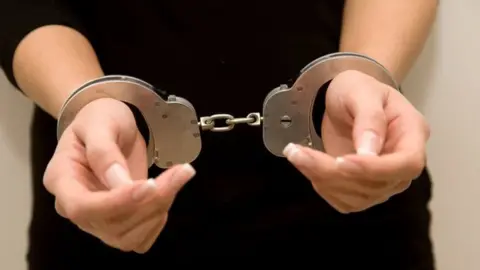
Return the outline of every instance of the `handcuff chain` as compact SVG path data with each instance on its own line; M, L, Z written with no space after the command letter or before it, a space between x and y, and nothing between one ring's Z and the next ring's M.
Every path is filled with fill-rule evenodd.
M262 122L263 118L260 113L256 112L254 113L250 113L245 117L241 117L237 118L229 114L215 114L210 116L200 117L200 121L198 124L204 132L205 131L220 132L224 132L232 130L237 124L246 124L250 126L260 126ZM224 126L217 125L219 121L224 121Z

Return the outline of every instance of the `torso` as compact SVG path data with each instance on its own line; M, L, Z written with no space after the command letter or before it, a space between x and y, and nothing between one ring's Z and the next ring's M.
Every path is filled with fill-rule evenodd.
M84 252L100 260L114 258L124 264L137 260L145 263L182 257L186 259L201 255L213 257L218 256L242 257L277 252L313 251L328 258L337 253L360 257L358 265L376 269L362 254L369 248L368 254L382 254L384 260L411 258L413 264L417 260L432 260L428 236L429 216L427 205L430 198L430 183L426 173L407 191L384 204L362 213L344 216L334 211L312 188L309 182L284 159L272 156L263 146L261 129L253 127L237 127L229 133L202 133L202 153L192 165L197 169L197 176L184 188L175 201L166 228L150 253L142 257L122 254L104 247L100 242L85 234L55 215L51 196L41 186L41 177L55 146L55 121L38 110L35 118L32 137L35 190L35 209L31 232L30 260L58 262L60 256L53 256L53 251L60 252L66 261L82 263L84 257L77 254ZM342 17L343 1L333 0L265 1L154 1L71 1L73 9L84 23L87 34L97 52L105 73L135 76L171 93L189 99L200 116L223 112L239 116L259 111L268 92L281 84L291 84L303 66L319 56L337 51ZM153 167L151 174L158 174L159 170ZM409 231L413 233L412 239L408 240ZM55 232L54 237L43 238Z

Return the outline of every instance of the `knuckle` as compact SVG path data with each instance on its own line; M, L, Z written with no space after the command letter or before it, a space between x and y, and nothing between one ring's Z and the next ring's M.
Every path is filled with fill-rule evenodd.
M332 200L328 200L328 203L338 212L342 214L348 214L352 212L353 211L352 207L344 203L340 203L340 202Z
M380 107L372 107L370 113L371 118L379 122L378 124L382 124L387 122L387 117L384 110L383 111L383 107L379 106Z
M86 227L84 226L77 225L80 229L92 235L102 241L106 245L112 248L125 252L131 252L136 248L135 244L128 241L126 241L125 237L112 233L107 226L100 226L89 223L90 225ZM81 224L83 223L78 223Z
M424 154L423 153L421 154L417 154L410 159L409 160L408 166L409 178L408 180L412 180L418 178L421 174L425 168L426 164L426 158Z
M384 178L379 178L377 175L376 177L374 172L370 173L365 177L361 179L361 182L359 181L363 187L369 190L383 190L391 186L391 181L388 180ZM369 195L367 191L364 191L365 195Z
M426 136L425 137L427 141L430 137L431 135L431 129L430 125L425 121L427 120L424 120L424 128L425 134Z
M126 252L130 252L134 250L134 246L131 244L126 243L122 243L118 248L119 249L122 251Z
M363 211L371 207L369 206L371 205L365 205L361 207L359 206L356 207L351 209L350 213L358 213Z
M379 199L379 196L371 196L367 199L362 201L352 208L352 212L356 212L356 213L364 211L375 206L379 204L382 199Z
M51 193L53 193L53 187L55 179L55 169L56 159L54 158L50 160L50 161L47 165L45 172L43 176L42 182L45 188Z
M104 142L103 144L87 145L86 150L86 155L93 170L96 172L106 171L108 167L114 163L116 157L115 153L119 150L115 142Z
M135 252L139 254L144 254L148 252L152 247L156 241L156 239L151 239L147 241L147 242L140 245L135 248L134 251Z
M398 194L403 192L410 188L412 182L410 181L403 181L401 182L400 182L395 191L395 194Z
M168 220L168 213L164 213L162 216L161 223L160 222L160 227L163 229L166 224Z
M63 207L58 200L57 198L55 201L55 209L58 215L60 215L62 217L67 218L67 215Z
M358 202L354 205L351 206L351 212L361 212L366 210L376 205L379 200L379 196L375 194L366 194L366 195L359 198Z
M348 209L340 207L334 207L339 213L344 214L344 215L349 214L351 213L350 209Z
M81 206L80 206L76 203L71 202L66 204L60 204L63 206L64 212L63 212L66 218L73 221L76 220L82 219L83 217L83 210Z
M48 171L46 171L43 177L42 181L43 185L49 193L53 193L52 184L53 180L51 176Z
M114 146L110 144L104 144L106 143L102 144L90 145L86 147L86 153L88 157L93 157L97 160L103 160L109 157L109 152L110 154L112 150L115 150Z
M430 137L431 133L431 128L426 118L422 113L418 111L414 108L415 111L414 112L416 115L417 119L419 119L418 125L419 123L419 127L425 134L425 138L427 141Z
M387 197L383 197L379 199L379 200L375 202L375 205L379 205L387 202L390 198L390 196L385 196Z
M117 236L113 236L111 240L106 244L110 244L109 245L124 252L132 252L135 247L135 246L128 242Z
M142 247L134 249L133 251L138 254L143 254L147 253L150 248L150 246L146 247L147 246L143 247Z

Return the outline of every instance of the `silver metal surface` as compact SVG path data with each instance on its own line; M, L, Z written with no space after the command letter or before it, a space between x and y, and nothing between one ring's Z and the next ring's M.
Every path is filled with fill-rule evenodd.
M258 113L249 113L246 117L242 117L236 118L229 114L216 114L209 116L201 117L199 124L203 131L224 132L232 130L237 124L246 124L250 126L260 126L262 122L261 114L257 112ZM221 121L225 123L222 125L217 123Z
M167 101L157 94L154 87L147 83L136 78L125 76L107 76L87 83L74 92L65 103L61 111L57 128L57 137L60 138L65 129L70 125L79 111L90 102L103 98L111 98L125 102L137 107L147 122L150 133L147 149L148 162L150 167L154 162L158 167L166 168L176 164L194 161L201 151L201 139L196 112L192 105L187 100L180 97L169 96Z
M147 122L150 133L147 149L149 167L154 163L161 168L167 168L175 164L191 162L196 159L201 150L201 136L200 131L224 132L232 130L237 124L246 124L252 126L259 126L263 124L263 139L265 147L274 155L281 157L283 149L290 142L312 147L323 152L323 144L321 138L317 135L312 118L312 112L318 90L326 83L342 72L349 70L358 70L398 90L398 86L391 75L382 65L370 58L359 54L347 53L335 53L317 59L306 66L294 84L290 87L283 85L271 91L264 100L263 113L250 113L245 117L237 118L229 114L217 114L201 117L199 121L194 108L187 100L180 97L170 96L165 100L159 95L153 86L136 78L125 76L107 76L87 83L74 92L63 106L58 122L57 137L60 138L65 129L70 125L79 111L90 102L102 98L111 98L128 103L138 108Z
M362 72L375 78L381 82L399 90L398 85L390 74L381 64L370 58L359 54L349 53L334 53L317 59L309 64L302 70L300 75L292 87L288 88L285 84L271 91L267 96L264 102L263 109L263 140L266 147L271 153L277 156L283 156L282 152L285 146L289 143L295 143L311 147L320 151L324 151L322 139L317 135L312 119L312 112L316 96L319 89L325 84L342 72L349 70L357 70Z

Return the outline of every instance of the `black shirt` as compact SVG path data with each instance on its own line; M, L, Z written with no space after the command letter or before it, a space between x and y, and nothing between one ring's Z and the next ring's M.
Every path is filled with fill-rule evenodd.
M202 133L203 149L198 159L193 162L198 174L179 194L170 213L167 225L150 252L145 255L127 254L107 247L95 238L84 233L55 213L53 197L42 186L43 173L56 145L55 120L36 107L32 126L33 216L30 229L29 269L98 269L100 264L106 264L109 269L147 269L164 268L171 264L211 262L210 258L230 258L225 265L230 269L233 259L250 260L269 260L272 264L298 257L298 263L309 261L322 269L434 269L429 235L430 217L427 207L430 196L430 182L426 172L405 192L380 205L361 213L343 215L336 212L315 192L308 181L284 159L272 156L263 145L260 128L238 126L229 133ZM193 103L199 116L224 113L240 116L260 110L266 94L281 84L293 82L303 66L318 57L338 50L342 18L343 0L258 1L180 0L25 1L16 0L1 3L0 44L2 67L13 84L12 55L19 41L29 32L42 25L61 24L75 28L88 37L95 49L105 73L135 76L171 93L186 98ZM161 170L153 167L149 173L156 176Z

